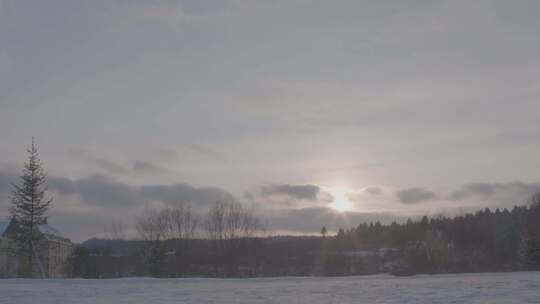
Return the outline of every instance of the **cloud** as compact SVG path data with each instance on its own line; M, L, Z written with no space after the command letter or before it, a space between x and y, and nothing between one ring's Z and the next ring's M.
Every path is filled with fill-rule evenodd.
M180 157L180 156L176 151L171 149L163 148L164 149L160 149L155 153L157 154L159 159L166 161L177 161Z
M157 175L164 174L168 172L169 171L161 167L150 162L139 160L135 160L131 162L132 166L132 170L135 174L148 175Z
M274 184L261 187L260 191L261 195L265 196L280 195L285 195L300 200L317 200L318 193L322 190L317 186L308 184L302 185L278 184Z
M471 183L465 185L458 190L450 194L449 198L454 201L473 200L484 200L499 201L507 200L507 203L518 203L516 204L524 203L535 193L540 192L540 183L527 183L516 181L517 182L501 183Z
M496 186L492 184L480 183L472 183L464 186L459 190L452 193L450 197L454 200L461 200L475 196L479 195L484 197L493 195L495 191Z
M50 175L47 180L49 193L55 200L50 211L51 224L59 227L67 236L82 240L86 237L100 233L104 223L106 224L116 219L122 219L131 225L145 203L156 202L168 205L176 204L181 202L191 204L196 212L205 212L208 206L219 200L235 200L234 196L225 190L215 187L195 187L186 183L150 185L131 185L117 181L108 176L100 175L92 175L84 178L72 179ZM0 170L0 216L7 217L10 204L9 197L12 182L18 182L18 174Z
M48 186L50 190L64 195L76 195L80 197L83 203L94 206L117 208L128 208L137 207L151 201L158 201L165 204L190 203L195 207L202 206L207 206L219 200L234 200L233 195L222 189L215 187L194 187L186 183L173 184L153 185L134 186L118 182L108 177L101 175L94 175L85 178L73 180L60 177L49 177L48 182Z
M422 188L410 188L408 189L404 189L397 192L396 191L396 195L400 202L406 204L414 204L423 202L435 199L438 196L433 192L429 191Z
M130 161L126 164L119 163L102 157L95 156L91 151L76 148L70 150L69 154L78 158L80 158L92 165L95 165L108 174L120 176L120 175L127 176L137 175L148 176L148 175L153 176L171 173L170 171L149 161L135 159ZM159 155L167 153L160 150Z
M51 212L51 220L55 223L69 236L75 237L79 240L99 232L103 224L119 218L125 218L130 225L141 211L144 204L156 202L157 204L168 205L182 202L191 204L198 213L203 214L208 206L219 200L235 200L232 194L218 187L196 187L187 183L144 185L133 185L118 181L106 175L91 175L85 178L73 179L51 175L48 179L48 187L56 201ZM337 212L327 205L333 198L319 186L312 184L270 184L261 186L255 191L246 193L246 200L254 202L260 212L265 212L261 216L268 224L269 231L284 231L298 233L318 233L323 225L332 231L342 227L356 226L361 222L379 221L387 222L404 220L404 215L414 207L395 209L384 209L361 212ZM439 194L420 187L403 189L388 197L392 202L411 205L419 203L438 200L434 206L441 202L448 206L453 201L456 209L461 206L478 207L504 207L525 203L532 193L540 191L540 183L509 182L511 183L476 183L466 184L450 194ZM10 182L18 182L18 174L8 170L0 170L0 196L2 207L0 214L6 215L10 203L7 199L10 189ZM360 193L377 196L370 198L376 201L385 196L382 187L370 186ZM84 224L78 225L79 221Z
M229 201L234 200L234 196L226 191L222 189L214 187L207 187L197 188L185 183L181 184L164 185L142 186L140 189L140 193L146 198L158 200L167 204L186 203L190 203L194 204L194 207L207 206L221 200Z
M189 157L193 158L194 157L208 161L216 162L221 163L225 163L229 160L222 151L218 151L214 149L209 145L195 144L188 144L190 145L185 145L178 147L179 152L181 153L183 157Z
M516 205L526 204L534 193L540 193L540 183L527 183L518 181L503 183L482 183L484 182L469 183L462 186L459 189L448 194L438 194L426 189L417 187L401 190L395 193L399 201L404 204L413 204L431 201L437 199L459 203L460 206L509 207Z
M106 176L100 175L93 175L86 178L73 180L61 177L56 177L52 176L48 178L48 184L49 190L67 195L78 195L84 203L96 206L107 207L133 207L141 205L145 202L144 197L141 197L138 188L117 182Z
M372 195L381 195L383 191L382 188L374 186L370 187L368 187L364 189L364 191Z
M268 184L262 186L251 192L247 192L243 195L245 199L265 208L296 208L316 207L324 206L333 201L333 198L331 194L322 190L319 186L311 184L294 185L292 184Z
M131 173L129 172L131 171L127 168L112 161L102 158L96 158L91 160L91 162L95 164L107 172L113 174L122 175Z
M140 206L149 201L159 201L166 204L185 203L191 203L195 206L207 206L214 203L219 200L235 200L234 196L230 193L218 187L195 187L187 183L148 185L131 185L117 181L108 176L102 175L92 175L87 177L78 179L72 179L56 176L48 176L47 181L48 190L53 194L66 195L75 195L79 197L83 203L92 206L118 208L128 208ZM5 171L0 171L0 195L7 195L11 189L11 183L18 182L18 175Z
M77 159L81 159L89 163L89 164L94 165L98 167L104 171L110 174L118 175L122 175L129 174L130 172L129 168L126 167L108 159L101 157L97 157L90 151L84 149L78 148L73 148L69 150L69 155L76 157Z

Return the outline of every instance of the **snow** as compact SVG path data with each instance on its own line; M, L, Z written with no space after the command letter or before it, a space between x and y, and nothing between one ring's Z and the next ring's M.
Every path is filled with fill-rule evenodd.
M506 273L427 275L408 277L395 277L388 275L382 275L355 277L319 278L291 278L231 279L156 279L144 278L93 280L76 279L32 280L16 279L0 280L0 303L34 304L83 303L118 304L159 303L291 303L308 304L331 303L540 303L540 272L523 272L519 273Z
M46 224L42 225L39 225L38 227L41 233L47 235L59 237L63 237L62 236L58 230L57 230L53 227Z
M7 228L9 224L9 222L0 222L0 235L4 233Z
M42 224L44 225L39 225L38 228L40 232L46 235L58 237L62 238L63 237L61 233L58 230L51 226L46 224ZM3 234L9 225L9 222L0 222L0 235Z

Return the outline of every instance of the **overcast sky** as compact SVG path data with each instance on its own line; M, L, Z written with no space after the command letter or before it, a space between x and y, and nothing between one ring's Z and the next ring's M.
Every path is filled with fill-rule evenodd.
M10 182L16 182L32 135L36 138L49 178L50 193L56 198L49 222L77 242L99 234L114 221L122 221L128 228L145 209L186 201L202 212L215 200L234 198L255 206L268 221L270 230L291 233L317 233L324 224L334 230L368 220L390 220L423 214L453 213L487 207L494 208L524 204L531 193L540 189L540 1L477 0L427 1L319 1L297 0L275 1L235 0L203 1L48 1L0 0L0 217L8 216Z

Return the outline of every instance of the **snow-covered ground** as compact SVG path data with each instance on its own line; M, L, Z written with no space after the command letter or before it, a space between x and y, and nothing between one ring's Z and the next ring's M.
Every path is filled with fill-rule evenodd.
M309 304L330 303L540 303L540 272L523 272L518 273L461 274L405 277L395 277L388 275L365 276L360 277L318 278L272 278L250 279L151 279L147 278L96 280L30 280L16 279L0 280L0 303L29 304L98 303L145 303L305 303Z

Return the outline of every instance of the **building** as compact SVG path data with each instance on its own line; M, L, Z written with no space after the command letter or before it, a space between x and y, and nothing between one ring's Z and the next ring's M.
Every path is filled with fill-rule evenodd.
M0 277L12 277L16 276L16 271L13 259L10 258L9 251L11 247L11 243L10 239L5 236L4 233L8 226L9 222L0 222Z
M58 278L67 276L67 260L71 253L73 246L70 240L62 236L53 226L47 225L39 225L38 229L42 236L41 240L36 245L36 257L33 261L33 276L37 277ZM27 257L17 255L16 245L12 237L17 230L17 223L14 219L9 222L0 222L0 277L16 277L24 275L28 266Z

